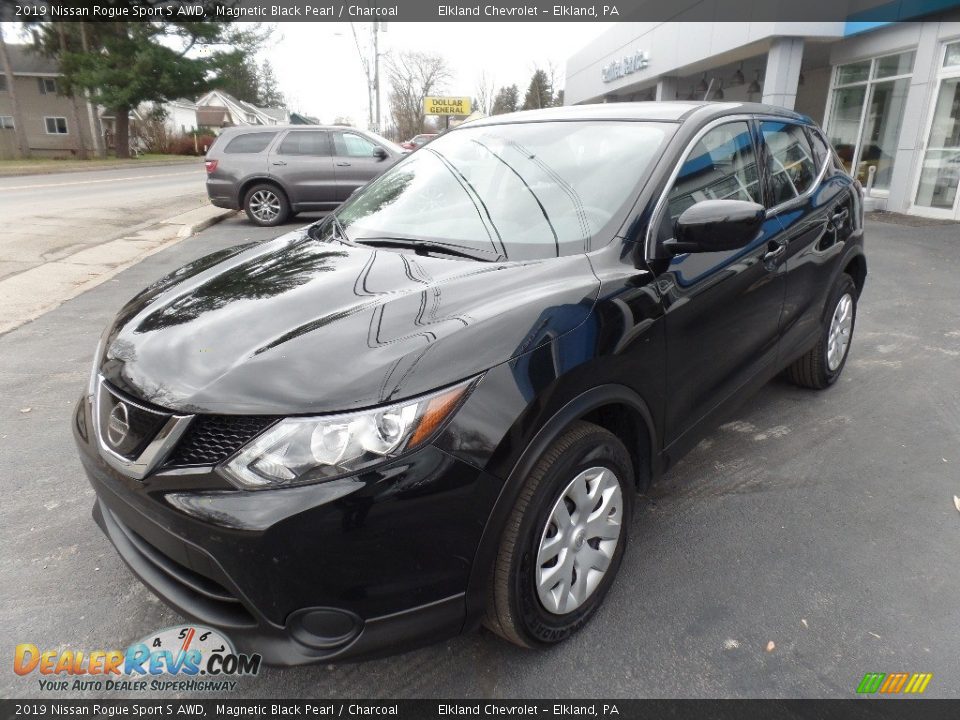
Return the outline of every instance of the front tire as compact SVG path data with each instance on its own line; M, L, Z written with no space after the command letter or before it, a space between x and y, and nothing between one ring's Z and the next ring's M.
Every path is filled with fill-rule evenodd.
M827 306L828 310L822 324L821 334L816 346L786 369L786 375L794 384L811 389L823 389L833 384L839 377L844 367L848 355L856 318L857 292L856 284L849 274L841 274L829 299Z
M635 489L633 468L628 451L615 435L592 423L576 422L549 446L525 481L501 539L489 593L485 625L506 640L523 647L544 647L564 641L587 623L598 609L617 572L626 546Z
M251 187L244 196L244 210L249 220L258 226L271 227L279 225L289 218L290 210L290 205L284 192L274 185L267 183L261 183Z

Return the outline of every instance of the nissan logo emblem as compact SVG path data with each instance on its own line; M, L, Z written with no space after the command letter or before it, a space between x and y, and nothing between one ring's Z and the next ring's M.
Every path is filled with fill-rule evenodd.
M115 447L119 447L126 438L129 430L129 426L128 411L127 407L123 402L119 402L111 411L108 419L107 428L107 437L110 443Z

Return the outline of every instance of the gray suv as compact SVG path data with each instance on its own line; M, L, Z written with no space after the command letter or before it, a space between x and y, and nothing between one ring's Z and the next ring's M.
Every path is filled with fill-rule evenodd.
M351 128L294 125L290 126L253 126L225 129L207 152L205 160L207 175L206 188L211 202L218 207L244 210L253 224L275 227L299 211L321 211L335 209L356 190L394 164L406 151L376 134Z

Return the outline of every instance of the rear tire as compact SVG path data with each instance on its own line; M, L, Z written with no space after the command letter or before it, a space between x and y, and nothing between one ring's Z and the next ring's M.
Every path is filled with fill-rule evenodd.
M833 384L839 377L845 365L852 339L856 316L857 294L856 284L850 275L842 273L830 295L827 305L827 313L822 322L821 334L816 346L789 366L785 372L789 380L799 386L814 389L823 389Z
M244 197L244 210L249 220L258 226L271 227L279 225L289 218L290 210L289 202L284 192L275 185L267 183L260 183L249 188Z
M503 533L490 586L484 625L495 633L520 647L545 647L564 641L586 624L599 608L617 573L626 546L635 489L633 468L628 451L615 435L592 423L576 422L549 446L525 481Z

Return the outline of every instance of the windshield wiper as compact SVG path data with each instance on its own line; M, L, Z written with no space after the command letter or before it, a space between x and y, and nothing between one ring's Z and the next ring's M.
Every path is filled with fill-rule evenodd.
M493 258L477 253L473 253L441 243L397 237L362 237L351 240L353 243L375 247L410 249L414 250L417 254L435 253L487 262L500 259L499 257Z
M315 240L319 240L319 231L325 228L328 222L332 227L333 231L332 235L335 239L349 242L349 238L342 224L335 214L331 214L315 225L308 230L308 235Z

